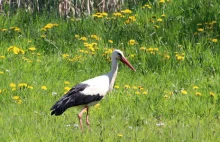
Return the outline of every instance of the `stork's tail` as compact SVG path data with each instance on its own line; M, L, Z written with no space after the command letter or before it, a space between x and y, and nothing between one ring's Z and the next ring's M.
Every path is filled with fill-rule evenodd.
M51 115L55 114L57 116L62 114L68 107L66 101L68 100L64 99L61 99L61 100L57 102L52 106L50 110L52 110Z

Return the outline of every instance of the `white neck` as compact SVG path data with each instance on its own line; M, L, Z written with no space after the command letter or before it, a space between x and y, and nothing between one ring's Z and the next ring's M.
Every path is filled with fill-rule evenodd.
M113 88L115 80L117 75L118 69L118 60L114 58L112 58L112 61L111 70L108 74L110 81L109 90L110 92Z

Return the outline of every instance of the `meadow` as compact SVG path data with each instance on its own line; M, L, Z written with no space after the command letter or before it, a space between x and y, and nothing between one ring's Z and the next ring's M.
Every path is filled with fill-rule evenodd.
M0 123L0 140L17 142L28 141L49 141L85 141L102 141L106 142L125 141L136 142L159 141L163 142L192 141L202 141L207 142L220 141L220 55L220 15L219 2L215 0L207 1L203 0L195 1L186 0L177 2L168 0L164 1L147 2L134 8L125 8L121 11L112 13L95 13L91 16L65 19L53 14L39 14L33 15L22 10L11 16L0 15ZM109 72L110 68L110 56L114 49L121 49L127 58L138 71L134 72L126 66L119 64L119 71L113 91L106 96L101 102L90 109L91 131L85 126L85 132L80 131L77 115L79 110L75 108L68 109L61 117L50 116L50 107L74 85L87 79Z

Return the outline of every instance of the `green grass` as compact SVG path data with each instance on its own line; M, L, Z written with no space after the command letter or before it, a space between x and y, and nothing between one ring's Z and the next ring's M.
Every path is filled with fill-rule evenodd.
M88 17L80 20L72 19L63 19L50 15L33 15L20 11L15 15L10 17L0 16L0 43L0 128L0 141L7 141L127 141L174 141L219 141L220 127L220 95L219 84L220 76L220 50L219 46L220 40L219 10L217 0L208 1L191 2L186 0L182 2L167 2L163 4L156 2L148 3L152 8L139 8L132 10L132 14L124 14L125 17L114 17L110 12L107 17L99 18ZM83 134L79 128L74 126L78 124L77 114L80 110L76 108L69 109L60 117L50 116L50 108L65 92L64 88L72 86L89 78L108 72L110 68L109 57L113 48L121 49L137 71L133 72L125 66L120 64L118 76L116 82L117 87L101 101L99 107L90 107L91 132L85 127ZM14 54L12 50L8 51L9 46L14 46L22 49L25 53ZM45 31L40 30L48 23L59 24ZM136 20L128 24L124 23L129 17L135 15ZM84 42L98 44L90 47L85 47ZM129 40L135 40L137 44L130 45ZM35 47L37 51L30 51L29 47ZM22 83L27 83L26 87L18 87ZM87 37L87 41L80 40L81 37ZM98 36L98 40L90 36L92 35ZM9 87L12 82L17 87ZM10 27L19 27L18 31ZM70 55L64 59L63 54ZM40 89L46 85L47 90ZM63 84L68 80L71 84ZM184 89L188 94L183 94ZM112 44L107 40L113 40ZM32 85L33 89L27 88ZM19 97L16 101L15 95ZM165 17L160 16L165 13ZM79 34L79 38L74 36ZM198 85L198 89L193 88Z

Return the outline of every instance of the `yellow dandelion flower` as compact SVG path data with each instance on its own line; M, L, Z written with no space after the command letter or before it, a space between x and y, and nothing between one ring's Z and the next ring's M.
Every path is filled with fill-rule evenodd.
M51 29L53 27L49 25L47 25L43 27L45 28L43 29Z
M64 58L67 58L71 55L67 54L62 54L63 59Z
M12 91L16 91L16 88L12 88L11 87Z
M202 28L196 29L200 32L203 32L205 30Z
M135 54L131 54L132 55L128 56L132 58L135 57Z
M164 14L162 14L161 17L163 18L167 15Z
M41 86L42 91L43 90L47 90L47 87L45 86Z
M18 100L17 101L18 104L22 104L22 100L20 99Z
M183 56L177 56L177 60L180 60L181 61L185 59L185 57Z
M171 96L175 93L171 91L170 91L167 93Z
M64 87L65 92L66 91L68 91L72 88L68 87Z
M129 85L125 85L124 87L125 89L129 89L131 87Z
M33 89L33 86L27 86L28 89Z
M55 24L57 23L53 24L54 27L58 27L59 25L60 24Z
M79 38L81 37L77 34L76 33L75 38Z
M113 50L114 49L108 49L106 48L104 53L105 55L108 54L112 54Z
M41 38L46 38L46 35L41 35Z
M126 14L131 14L133 12L131 10L127 9L123 10L120 12Z
M186 90L181 90L181 93L184 95L188 94Z
M15 46L11 46L6 50L10 52L10 51L14 53L15 54L20 54L18 53L24 54L25 52L21 49Z
M199 88L199 87L195 85L194 87L193 85L193 89L196 90Z
M95 43L91 43L91 46L95 47L96 46L99 44Z
M158 17L157 22L162 22L163 21L160 17L159 19Z
M85 42L83 43L85 47L89 47L91 45L89 43Z
M176 59L180 61L183 61L185 58L185 54L184 53L180 54L176 53Z
M2 71L0 71L0 75L4 74L4 72Z
M136 89L135 90L139 88L137 86L133 86L132 89Z
M0 95L2 92L2 90L0 90Z
M19 100L21 98L18 96L13 96L12 99L15 100Z
M112 40L108 40L109 43L113 43L113 41Z
M8 29L12 30L16 27L11 27Z
M108 16L108 13L104 12L102 12L103 17L104 16Z
M86 51L82 50L79 50L80 53L84 53Z
M51 29L54 25L51 23L49 23L45 26L43 27L46 29Z
M16 28L15 26L14 31L19 32L21 32L21 29L17 27Z
M84 36L80 38L80 40L85 41L87 41L87 37L84 37Z
M195 94L196 96L200 96L203 95L199 92L196 92Z
M218 39L212 39L211 41L215 43L218 42Z
M139 90L143 90L144 88L142 86L138 86Z
M142 92L142 94L147 95L148 93L149 92L146 91Z
M0 59L5 59L6 57L2 55L1 57L0 55Z
M122 17L122 13L118 12L116 12L112 14L114 15L112 16L121 17Z
M35 47L34 47L27 48L31 51L35 51L37 49Z
M94 106L96 109L100 107L100 104L98 103Z
M166 94L165 96L164 94L164 98L167 99L170 97L170 96Z
M44 28L41 28L41 31L46 31L48 29Z
M127 18L131 21L135 22L136 21L136 17L134 16L130 16Z
M120 133L119 132L118 137L122 137L124 136Z
M130 39L132 40L129 40L129 45L133 45L138 43L133 39Z
M7 31L7 29L4 29L4 28L0 30L3 32Z
M137 95L141 94L141 92L137 91L134 93Z
M91 16L99 18L103 18L103 17L102 13L98 12L94 14Z
M165 0L159 0L159 3L165 3Z
M215 97L215 93L211 92L209 93L211 97Z
M170 55L166 54L164 56L165 59L170 59Z
M154 51L158 51L160 49L156 48L153 48Z
M28 86L26 83L22 83L18 84L18 87L23 88L24 86L24 88Z
M149 4L145 4L142 8L146 8L151 9L152 8Z
M210 23L215 24L217 23L217 21L213 21Z
M145 50L148 52L154 51L153 50L153 48L151 47Z
M129 24L130 22L130 20L126 20L125 23L125 24Z
M115 85L114 88L119 89L119 85Z
M66 85L69 85L71 83L68 81L64 81L65 86Z
M142 47L139 49L145 51L147 49L144 47Z
M154 28L158 29L160 27L158 25L154 25Z
M10 83L10 85L8 85L12 88L15 88L16 86L16 84L14 83Z
M92 47L90 46L87 48L93 52L96 50Z
M101 40L100 39L97 35L91 35L90 37L97 40Z
M154 48L150 47L151 48L146 49L146 52L148 52L152 54L154 54L158 51L160 50L158 48Z

